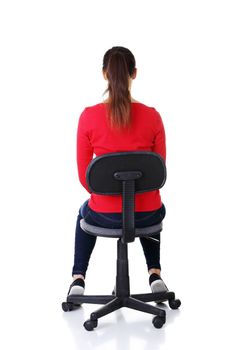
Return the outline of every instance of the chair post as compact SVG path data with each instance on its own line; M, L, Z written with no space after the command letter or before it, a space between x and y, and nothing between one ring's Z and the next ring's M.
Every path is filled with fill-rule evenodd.
M127 181L123 181L122 185L123 189L122 202L122 242L125 243L133 242L135 239L135 215L134 211L135 207L135 180L125 180Z
M122 297L126 297L130 295L130 289L128 269L128 250L127 243L123 243L120 237L117 242L117 265L116 286L116 296Z

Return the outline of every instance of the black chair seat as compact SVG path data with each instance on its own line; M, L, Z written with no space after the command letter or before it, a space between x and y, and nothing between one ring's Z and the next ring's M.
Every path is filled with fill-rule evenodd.
M80 220L80 225L83 230L87 233L96 236L109 237L114 238L118 238L122 237L122 228L118 229L113 229L96 226L92 225L88 223L83 219ZM162 231L162 221L161 223L154 225L141 228L135 228L135 237L143 237L148 236L155 235Z

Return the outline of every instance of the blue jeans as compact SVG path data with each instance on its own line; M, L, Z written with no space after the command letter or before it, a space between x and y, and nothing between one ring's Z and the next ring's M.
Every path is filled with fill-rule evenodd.
M87 223L97 226L109 228L122 228L122 213L102 213L93 211L88 205L89 198L83 204L80 208L76 223L75 242L74 263L72 271L72 275L77 274L81 274L85 277L89 262L90 257L96 242L97 237L88 234L80 228L80 221L83 217ZM161 269L160 261L160 232L156 237L159 241L159 242L152 241L144 237L139 237L145 257L148 270L152 268ZM164 218L166 214L166 210L163 203L160 209L153 211L135 212L135 227L139 228L160 223Z

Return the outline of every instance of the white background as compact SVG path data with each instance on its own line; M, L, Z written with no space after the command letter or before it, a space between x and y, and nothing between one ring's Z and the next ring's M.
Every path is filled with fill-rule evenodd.
M1 1L0 10L0 97L1 207L1 252L1 341L4 349L22 348L27 349L163 349L232 348L231 326L232 318L231 256L232 252L232 121L233 113L232 99L233 63L232 44L232 2L227 0L215 1L155 1L95 1L9 0ZM76 217L80 206L90 196L78 181L76 161L76 131L80 114L85 107L101 102L106 85L101 72L103 55L110 48L117 45L128 47L135 55L138 74L132 85L132 97L157 109L163 118L167 139L167 182L161 193L167 212L162 235L161 259L163 280L182 302L180 309L175 311L167 308L167 321L162 329L155 329L151 322L153 316L124 308L99 320L99 327L89 333L81 325L98 306L85 304L81 309L65 314L61 308L71 282ZM98 238L90 263L86 278L86 294L110 294L115 282L116 240ZM131 292L137 293L149 292L148 277L145 261L139 241L129 245Z

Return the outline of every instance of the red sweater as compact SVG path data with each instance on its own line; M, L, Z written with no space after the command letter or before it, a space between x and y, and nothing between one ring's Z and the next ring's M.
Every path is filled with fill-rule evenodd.
M165 133L163 123L160 115L154 107L149 107L141 103L132 103L132 114L133 120L131 132L124 131L120 132L112 131L108 126L106 118L106 107L105 103L100 103L85 108L79 118L77 134L77 160L79 180L85 189L91 194L88 204L91 209L97 212L104 212L108 213L113 212L122 212L122 195L117 196L109 195L102 195L91 193L86 182L86 170L90 162L93 158L93 153L97 156L108 153L140 150L151 151L158 153L166 160L166 156ZM148 192L135 194L135 211L139 212L146 211L152 211L160 208L162 204L159 190L154 190Z

